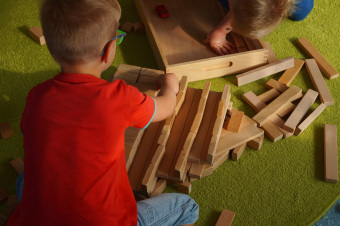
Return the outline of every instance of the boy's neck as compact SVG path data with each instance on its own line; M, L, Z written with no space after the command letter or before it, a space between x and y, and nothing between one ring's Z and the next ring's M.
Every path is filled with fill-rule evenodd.
M78 64L70 64L62 63L60 64L61 68L61 72L67 73L80 74L89 74L94 76L98 78L101 78L101 73L102 71L100 67L98 67L98 65L94 63Z

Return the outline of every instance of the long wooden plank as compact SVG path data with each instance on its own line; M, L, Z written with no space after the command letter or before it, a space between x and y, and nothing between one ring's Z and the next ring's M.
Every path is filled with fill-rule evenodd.
M295 109L288 118L283 126L283 128L287 130L287 131L294 132L295 129L304 116L315 101L319 93L311 89L310 88L307 92L296 107Z
M188 161L193 162L200 163L201 161L201 156L204 148L204 144L208 133L209 127L211 123L213 117L215 116L214 113L215 106L219 99L220 99L221 95L220 93L212 91L210 91L207 100L205 109L201 123L195 139L189 154ZM206 151L205 156L207 153Z
M295 58L294 61L294 67L291 68L286 70L279 79L278 81L289 86L297 75L303 66L304 64L304 60L301 60L297 58Z
M167 179L174 157L176 153L177 149L184 127L186 121L196 92L196 90L192 88L187 88L187 90L184 102L174 122L170 136L166 145L166 149L165 154L157 171L157 176L160 177Z
M261 79L279 72L285 70L294 66L294 57L290 57L285 59L263 66L238 75L236 77L237 86L241 86L257 80Z
M322 71L329 79L333 79L338 77L339 75L338 73L334 68L321 54L306 38L299 38L297 41L298 45L306 52L308 56L314 58L316 61L319 67Z
M338 182L338 160L337 139L337 130L336 125L325 124L324 127L324 180L327 182L334 183Z
M307 71L311 79L314 86L319 93L319 97L320 97L322 103L323 103L327 106L334 105L334 100L320 71L316 63L315 59L305 59Z
M137 190L138 184L145 165L149 153L152 148L153 144L159 128L159 123L151 123L147 129L145 131L141 142L139 146L133 162L128 172L130 184L132 188L132 189Z
M293 85L292 87L291 87L268 105L262 110L253 117L253 119L257 122L259 126L261 126L270 119L273 115L277 114L277 113L291 102L296 96L300 96L302 92L302 90L298 87Z
M195 90L195 96L194 96L190 110L188 113L187 119L184 123L184 127L182 133L180 141L179 141L177 149L173 159L173 161L169 170L168 177L177 180L183 180L184 178L183 170L185 169L186 161L187 163L187 158L179 158L184 156L181 156L182 150L186 149L185 150L185 152L189 153L191 146L196 135L196 133L190 132L193 123L198 110L199 103L202 95L203 90L199 89ZM179 160L179 164L183 164L183 168L181 174L176 175L175 170L176 165ZM187 146L184 145L186 144Z
M323 111L326 107L326 105L324 104L320 104L303 122L297 127L294 133L294 134L298 136L300 134L318 117Z
M128 127L125 132L124 140L124 144L126 160L126 168L128 172L132 163L143 135L145 131L146 130L139 129L132 127Z
M258 98L265 103L266 103L274 99L280 95L280 94L282 94L275 89L273 88L259 95Z

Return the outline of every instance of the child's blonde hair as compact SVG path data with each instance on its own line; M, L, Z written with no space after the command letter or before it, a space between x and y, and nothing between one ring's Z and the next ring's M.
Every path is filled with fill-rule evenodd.
M115 36L119 25L119 21L121 14L120 4L115 0L44 0L41 6L40 13L40 17L43 31L49 51L57 62L76 63L85 63L90 61L99 56L107 42Z
M295 0L232 0L230 1L232 12L232 27L233 31L243 36L250 38L261 38L267 35L279 25L281 21L291 15L295 8Z

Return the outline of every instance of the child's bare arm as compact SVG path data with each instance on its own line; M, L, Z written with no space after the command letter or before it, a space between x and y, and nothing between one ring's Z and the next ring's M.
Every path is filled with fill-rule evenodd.
M234 45L226 40L226 35L232 30L231 21L231 14L230 10L227 14L217 27L208 34L205 43L208 43L213 50L219 55L225 55L231 53L235 53L236 49Z
M176 75L172 73L169 73L162 75L159 77L159 81L161 85L160 91L158 95L155 99L157 106L156 112L152 121L152 122L156 122L164 120L172 115L174 111L176 104L176 96L179 90L179 83L178 79Z

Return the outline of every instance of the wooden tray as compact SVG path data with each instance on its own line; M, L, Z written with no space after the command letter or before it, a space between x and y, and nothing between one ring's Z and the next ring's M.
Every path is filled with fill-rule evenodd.
M140 16L145 25L148 38L160 69L177 74L180 79L184 75L188 76L188 81L195 81L227 75L243 72L264 64L267 62L268 52L263 46L258 47L259 49L223 56L217 56L208 45L204 44L205 36L222 20L223 15L216 0L204 0L134 0L136 6ZM160 18L155 9L157 5L165 5L170 15L168 18Z

